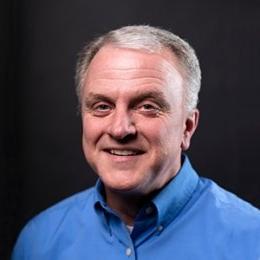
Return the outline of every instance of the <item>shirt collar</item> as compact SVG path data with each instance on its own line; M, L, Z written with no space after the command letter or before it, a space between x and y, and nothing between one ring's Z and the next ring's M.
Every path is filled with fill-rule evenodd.
M190 199L197 186L199 179L198 175L192 167L188 158L185 154L182 157L182 166L174 178L157 194L151 202L157 210L158 215L157 220L157 225L165 226L175 219L182 209ZM108 209L105 199L104 192L104 188L103 184L99 178L96 184L96 189L94 203L95 205L99 205L104 208Z
M99 204L103 207L107 206L106 205L105 197L104 186L101 180L100 179L99 177L98 179L95 186L95 194L94 201L95 205L98 204Z
M198 175L192 167L188 158L185 154L182 156L183 161L182 166L175 177L162 189L152 201L156 208L158 213L157 224L158 225L166 226L175 219L180 212L183 207L184 207L191 197L197 186L199 179Z

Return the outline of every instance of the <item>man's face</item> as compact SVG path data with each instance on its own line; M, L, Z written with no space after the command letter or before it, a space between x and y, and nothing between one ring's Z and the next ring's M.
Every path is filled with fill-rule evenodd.
M150 53L127 49L105 46L99 51L91 62L85 77L84 88L82 92L83 149L87 160L102 180L107 191L119 192L126 194L148 194L163 187L179 170L181 162L181 151L188 148L190 139L196 127L198 114L196 110L191 113L186 112L184 104L183 78L176 59L167 49L160 53Z

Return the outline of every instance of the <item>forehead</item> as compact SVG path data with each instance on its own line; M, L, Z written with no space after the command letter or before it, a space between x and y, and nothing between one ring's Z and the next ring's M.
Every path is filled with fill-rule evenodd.
M114 72L119 74L123 74L124 70L137 69L144 70L141 72L145 73L145 68L147 71L147 73L166 72L172 72L172 70L176 70L181 74L181 68L178 61L177 57L168 49L164 49L159 52L149 52L146 50L139 50L115 47L110 45L106 45L99 50L90 63L87 72L87 77L91 76L93 73L97 74L98 72L106 74L107 70L119 70Z
M149 90L162 89L162 86L168 86L168 91L170 86L175 86L175 90L180 88L177 86L182 86L182 75L177 60L170 51L165 49L159 53L149 53L145 51L121 48L117 48L112 46L105 46L97 53L91 62L85 75L84 92L95 92L104 91L108 92L112 91L121 92L129 92L136 91L140 92Z

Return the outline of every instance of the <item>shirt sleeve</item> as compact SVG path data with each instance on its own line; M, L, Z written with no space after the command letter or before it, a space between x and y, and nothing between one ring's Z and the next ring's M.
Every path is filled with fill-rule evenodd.
M12 253L11 260L29 260L28 252L30 252L31 236L32 238L31 224L30 226L29 224L24 227L19 235L15 245Z

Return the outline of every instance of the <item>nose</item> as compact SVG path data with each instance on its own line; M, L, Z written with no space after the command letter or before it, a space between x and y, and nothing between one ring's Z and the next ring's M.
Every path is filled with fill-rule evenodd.
M133 138L136 134L136 128L131 113L125 109L115 109L111 118L111 120L107 130L108 133L112 138L120 141Z

